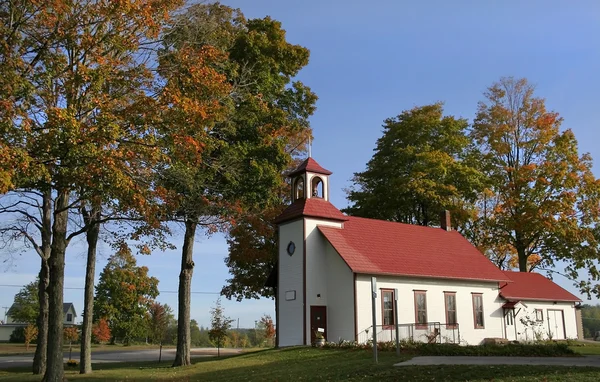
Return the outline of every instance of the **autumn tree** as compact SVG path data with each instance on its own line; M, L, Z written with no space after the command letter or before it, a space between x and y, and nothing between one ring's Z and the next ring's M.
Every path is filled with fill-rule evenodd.
M13 304L10 308L7 313L12 319L15 322L35 324L39 313L38 282L37 280L26 285L15 295Z
M111 332L106 319L102 318L93 325L92 331L93 337L97 343L103 344L109 342L111 338Z
M277 264L277 227L273 222L278 215L287 207L286 200L282 198L281 203L269 209L247 215L237 221L235 226L229 230L227 240L229 252L225 260L231 278L227 279L222 289L221 294L229 299L235 298L238 302L244 299L275 298L274 288L266 286L266 282Z
M597 229L600 218L600 181L592 174L592 160L589 154L579 154L577 142L572 131L559 129L562 121L558 113L546 110L544 99L535 96L533 86L525 79L501 78L485 92L485 100L479 103L477 115L472 128L471 136L482 154L481 167L491 181L486 198L491 202L483 222L492 241L513 250L517 255L519 271L528 271L528 261L534 256L539 257L539 268L551 268L558 260L567 262L565 273L575 281L578 277L578 270L587 269L590 279L577 283L583 292L600 294L600 287L591 283L600 279L596 265L599 255L599 237Z
M28 352L30 343L36 339L37 337L38 332L37 327L30 323L24 329L24 337L26 349Z
M191 148L183 152L176 146L172 147L172 157L176 160L163 170L160 184L174 196L169 199L176 201L172 220L181 222L185 227L179 290L177 352L174 366L190 365L190 339L189 324L190 288L194 265L192 254L194 238L199 226L208 234L226 228L248 209L258 205L267 206L275 200L272 190L277 189L283 181L282 172L290 163L291 157L286 148L297 136L309 134L308 117L313 111L316 98L309 88L291 80L308 61L308 49L288 43L280 23L269 18L252 20L246 20L240 12L218 4L194 5L174 20L166 35L161 67L168 69L167 86L180 104L193 106L183 110L171 107L165 115L172 124L184 124L191 127L190 131L178 140ZM201 56L206 61L206 52L211 52L212 64L202 71L194 70L181 58L192 57L195 66ZM211 95L218 101L208 108L199 108L203 112L190 115L200 105L205 105L206 97ZM206 84L207 78L214 78L212 87ZM173 89L186 89L181 94Z
M264 332L264 337L266 341L266 345L269 346L273 346L274 338L276 333L272 318L268 315L263 315L260 320L259 322L259 326Z
M211 308L210 312L211 316L211 326L208 333L210 340L217 344L218 352L218 356L220 356L220 347L222 346L223 342L227 336L228 331L231 327L233 320L228 317L224 315L224 310L221 304L220 298L215 302L215 306Z
M77 328L72 326L64 328L64 336L65 340L69 343L69 360L73 359L72 358L72 343L78 340L79 338L79 332Z
M114 341L117 336L127 345L134 337L143 335L147 315L154 300L158 295L158 279L149 276L147 267L143 266L139 267L130 249L126 246L122 246L110 259L100 275L99 281L96 287L96 294L94 304L94 314L97 319L106 318Z
M455 227L470 219L473 213L473 204L482 186L482 175L471 163L470 141L467 135L468 122L464 119L443 115L443 105L439 103L414 108L384 121L382 137L378 139L374 155L367 164L366 171L354 173L353 184L347 195L351 205L343 211L352 215L427 226L438 225L441 211L451 210Z
M41 257L40 292L39 344L34 362L34 372L43 373L47 362L44 380L59 381L63 380L62 347L62 307L65 251L73 237L86 232L88 227L79 227L69 232L69 216L71 208L77 208L90 197L89 190L114 192L105 199L127 197L139 207L144 199L128 165L137 161L141 149L152 148L155 156L160 151L152 147L153 132L146 129L151 125L131 117L146 115L139 107L148 108L151 72L143 66L144 59L140 54L140 44L156 36L165 17L183 1L177 0L143 0L120 2L87 0L74 2L61 0L39 1L16 0L0 2L1 31L4 38L0 53L3 77L0 83L0 148L1 162L11 165L0 172L0 188L11 193L0 208L1 213L16 214L22 218L17 224L8 226L2 231L26 239ZM152 153L141 155L151 161ZM39 218L31 210L40 212Z
M159 362L161 361L162 355L162 350L163 342L167 334L168 326L171 321L172 315L172 309L166 304L162 304L155 302L150 305L148 315L148 330L153 344L159 344Z

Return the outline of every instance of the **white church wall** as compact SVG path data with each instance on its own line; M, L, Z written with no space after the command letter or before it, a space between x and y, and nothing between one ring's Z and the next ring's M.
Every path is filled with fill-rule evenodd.
M516 339L520 341L532 341L538 339L550 339L551 336L553 340L577 339L577 331L576 318L574 304L571 302L531 301L523 300L515 310L516 316L514 320L514 327L507 325L507 333L510 339L514 339L515 334L510 332L516 330ZM541 311L541 317L536 314L536 309Z
M305 222L306 238L306 321L307 328L306 333L306 344L310 344L311 340L311 327L310 306L326 306L327 321L330 321L331 308L329 304L332 302L331 296L336 293L328 290L328 261L326 255L326 248L330 245L318 230L317 225L341 228L341 223L331 221L306 218Z
M327 275L326 275L328 295L327 315L328 321L328 333L327 340L334 342L345 340L351 341L355 339L354 298L354 274L332 246L326 242L325 255L327 262Z
M384 276L377 276L377 289L378 293L376 303L377 325L382 325L382 296L381 289L398 289L398 315L400 324L415 324L415 291L426 291L427 317L427 322L435 322L446 323L446 316L444 292L455 292L457 309L457 320L461 343L478 344L485 338L492 337L504 338L501 302L498 298L498 285L494 282L485 282L423 278L419 278ZM371 293L371 275L358 275L356 281L357 305L357 326L359 341L366 338L364 331L372 326ZM473 293L481 293L483 298L484 314L484 329L476 329L474 321L473 298ZM417 341L426 341L427 330L413 330L413 339ZM449 330L443 324L442 337L456 335L455 331ZM395 337L385 338L380 340L391 340ZM381 333L390 337L391 333ZM442 341L449 340L443 337Z
M302 219L281 224L279 227L279 284L278 293L279 315L277 324L278 328L278 336L279 346L303 345L303 292L303 253L304 247L303 228L304 222ZM287 252L287 247L290 241L294 242L296 248L294 253L291 257Z

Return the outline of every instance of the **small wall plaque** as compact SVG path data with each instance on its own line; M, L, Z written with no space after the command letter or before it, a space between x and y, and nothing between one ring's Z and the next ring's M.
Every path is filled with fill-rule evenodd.
M289 290L291 291L286 291L285 296L286 301L291 301L296 299L296 291L294 290Z

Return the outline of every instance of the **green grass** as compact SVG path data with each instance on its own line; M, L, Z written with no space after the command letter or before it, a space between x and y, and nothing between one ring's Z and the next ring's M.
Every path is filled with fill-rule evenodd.
M582 355L600 355L600 342L595 343L591 342L571 342L569 348L575 352Z
M392 352L383 352L379 354L379 363L374 365L371 352L363 350L324 350L304 347L279 350L266 350L218 359L197 359L192 367L180 368L170 368L170 361L161 364L143 363L97 364L93 374L88 376L77 375L77 371L68 371L66 376L67 380L101 381L112 380L118 381L125 380L141 381L152 380L175 381L221 381L225 382L244 381L335 381L339 380L356 381L493 381L497 382L510 381L586 381L595 382L600 380L600 369L575 367L523 366L427 366L393 367L395 363L406 360L407 356L399 358ZM0 381L40 381L39 377L32 376L27 370L0 371Z

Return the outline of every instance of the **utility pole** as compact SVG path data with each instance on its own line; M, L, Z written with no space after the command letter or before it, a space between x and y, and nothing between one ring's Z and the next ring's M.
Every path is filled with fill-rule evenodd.
M7 312L9 308L10 307L3 306L5 307L1 307L5 310L4 315L4 323L6 323L7 319Z

